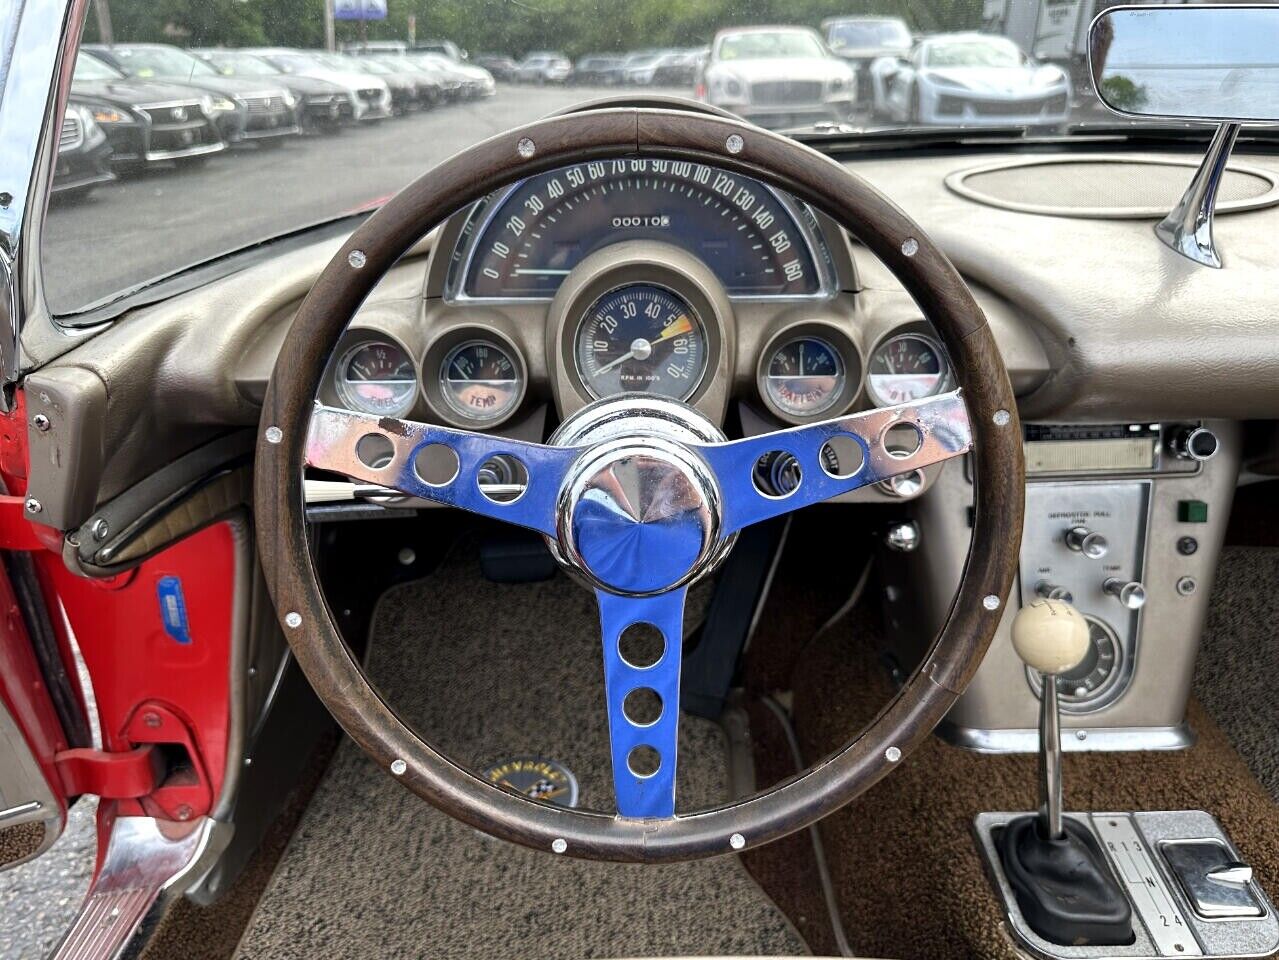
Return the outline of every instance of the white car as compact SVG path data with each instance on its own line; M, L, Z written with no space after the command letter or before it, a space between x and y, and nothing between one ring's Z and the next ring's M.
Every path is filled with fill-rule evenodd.
M1003 37L971 33L939 35L923 39L906 58L882 58L872 65L875 114L890 120L911 125L967 125L971 126L1052 125L1066 122L1070 106L1067 74L1061 68L1032 61L1013 42Z
M820 123L844 123L851 117L855 98L855 74L852 68L831 53L816 32L806 27L747 27L722 30L715 36L707 63L695 88L699 98L767 128L780 129L808 127Z
M437 53L428 52L416 54L416 59L444 76L455 78L461 84L461 95L471 98L494 96L496 90L496 85L492 74L482 67L452 59Z
M561 54L550 52L535 52L528 55L519 65L516 72L516 77L520 82L543 83L564 83L572 76L572 63Z
M345 70L321 61L310 53L286 48L267 48L248 51L263 57L275 67L284 73L317 78L331 82L345 89L352 98L355 120L368 120L389 117L392 112L391 95L388 85L382 78L361 70Z

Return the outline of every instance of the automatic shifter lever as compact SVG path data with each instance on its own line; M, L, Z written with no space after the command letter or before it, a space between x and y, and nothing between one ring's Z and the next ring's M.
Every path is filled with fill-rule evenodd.
M1092 833L1062 814L1062 761L1057 676L1078 666L1089 649L1089 629L1086 619L1066 601L1039 599L1020 610L1011 630L1014 649L1025 663L1040 674L1042 681L1040 724L1040 808L1038 814L1017 818L1006 825L998 843L1004 870L1026 921L1037 934L1054 943L1070 945L1115 945L1132 943L1131 908Z

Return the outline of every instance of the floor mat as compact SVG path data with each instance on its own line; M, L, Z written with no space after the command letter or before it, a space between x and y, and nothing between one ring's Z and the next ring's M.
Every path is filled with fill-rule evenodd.
M352 742L345 741L317 792L240 944L239 957L466 957L534 954L568 958L669 955L806 954L808 949L788 921L732 856L685 865L653 866L593 864L553 857L486 838L438 813L377 769ZM454 758L478 769L508 757L539 756L555 759L577 774L583 807L612 808L612 796L596 610L592 594L560 576L539 584L498 586L481 579L475 555L464 550L428 580L393 589L381 602L375 619L370 674L398 713ZM727 793L728 773L722 730L709 722L683 717L680 734L679 809L689 811L721 801Z
M957 960L1013 960L1018 956L1004 932L1000 907L983 872L971 831L972 818L982 810L1032 810L1036 802L1036 759L1033 755L985 756L951 747L934 738L927 742L878 786L822 822L823 837L848 939L859 955ZM1203 808L1218 816L1268 892L1279 895L1279 809L1219 728L1195 701L1188 717L1200 740L1188 751L1138 754L1067 753L1064 768L1067 810ZM865 622L855 629L832 632L810 648L795 674L796 727L807 759L824 756L865 725L893 692L872 653Z
M1195 693L1273 796L1279 800L1279 638L1275 637L1279 618L1279 548L1227 547L1222 553L1196 668Z

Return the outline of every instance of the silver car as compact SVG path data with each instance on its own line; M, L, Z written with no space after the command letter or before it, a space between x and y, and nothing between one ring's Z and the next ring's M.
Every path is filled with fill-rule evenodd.
M843 123L851 117L855 99L855 74L852 68L831 53L816 32L806 27L777 26L723 29L714 38L709 57L696 88L699 98L767 128L782 129L805 127L821 123Z

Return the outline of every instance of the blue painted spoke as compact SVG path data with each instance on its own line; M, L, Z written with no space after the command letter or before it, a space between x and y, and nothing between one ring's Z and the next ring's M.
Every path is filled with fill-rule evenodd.
M364 414L316 404L311 419L306 448L306 464L359 480L540 531L554 537L556 533L555 512L556 499L567 468L580 453L579 449L548 446L417 422ZM498 503L481 492L478 478L480 467L499 455L519 461L527 474L527 487L517 500ZM456 455L457 471L446 483L428 483L419 473L416 465L418 453L432 444L446 447ZM384 461L374 455L383 450Z
M624 817L674 817L679 711L679 694L685 588L643 599L624 597L597 590L601 618L612 767L618 814ZM660 659L651 665L640 669L624 660L619 643L627 628L637 623L650 625L660 632L666 643ZM646 687L661 699L661 713L656 721L642 726L629 720L624 707L628 694ZM630 767L632 751L645 746L656 752L660 765L650 776L637 776Z
M723 496L723 535L727 535L744 527L910 471L932 465L970 451L972 445L971 428L959 390L918 402L868 411L818 423L721 444L705 445L696 448L715 471ZM756 466L769 453L793 456L801 473L798 487L786 496L771 496L757 488L753 477ZM834 475L823 461L823 446L842 435L861 448L861 465L841 464L838 472L848 476ZM908 456L893 455L884 444L888 430L898 424L913 424L920 434L919 448Z

